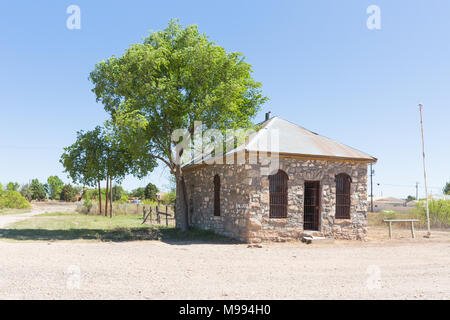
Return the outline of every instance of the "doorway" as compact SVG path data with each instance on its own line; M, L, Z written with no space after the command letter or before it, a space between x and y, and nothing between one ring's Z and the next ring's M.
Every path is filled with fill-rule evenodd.
M320 225L320 181L305 181L304 206L304 230L319 231Z

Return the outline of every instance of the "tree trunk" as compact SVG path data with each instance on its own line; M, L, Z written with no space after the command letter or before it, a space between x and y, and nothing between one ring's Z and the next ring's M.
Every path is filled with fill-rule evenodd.
M112 180L110 177L110 218L112 218L113 214L113 191L112 184L113 186Z
M100 216L102 213L102 208L101 193L101 183L99 178L98 182L98 186L99 198L99 206Z
M108 190L109 184L109 176L107 176L106 183L106 194L105 211L105 216L109 215L108 214L108 200L109 188Z
M176 190L177 195L176 200L177 212L179 216L178 219L180 222L180 228L182 232L187 232L189 229L188 205L187 198L187 194L185 182L181 169L178 165L175 174L177 183Z

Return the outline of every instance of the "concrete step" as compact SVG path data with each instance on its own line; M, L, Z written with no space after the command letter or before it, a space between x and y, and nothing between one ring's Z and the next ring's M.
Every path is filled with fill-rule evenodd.
M335 239L331 238L322 237L314 236L303 236L301 241L307 244L327 243L333 243Z
M303 236L312 237L324 237L324 234L322 232L316 231L303 231Z

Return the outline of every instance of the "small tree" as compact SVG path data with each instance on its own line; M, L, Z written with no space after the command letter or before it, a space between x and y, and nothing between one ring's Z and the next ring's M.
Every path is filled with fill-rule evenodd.
M69 147L65 148L60 160L65 170L74 183L78 183L86 186L97 187L98 189L99 208L100 214L102 213L101 194L101 182L107 178L106 172L105 155L106 146L104 133L102 128L98 126L93 130L86 132L80 130L77 134L77 141Z
M112 189L112 193L113 201L119 201L123 198L122 197L126 195L126 193L122 187L120 186L114 186Z
M414 201L417 200L414 196L409 195L406 200L408 202Z
M60 196L60 199L66 202L76 202L76 199L77 191L71 184L67 184L62 188Z
M9 182L6 187L7 191L18 191L19 187L20 187L19 183L15 182Z
M41 201L45 199L47 194L43 184L40 183L38 179L33 179L30 186L31 196L33 200L36 200Z
M131 197L135 197L137 198L144 199L145 197L145 188L141 187L138 188L133 190L132 190L130 194Z
M159 191L155 184L149 183L146 187L144 193L144 198L150 200L155 201L157 200L157 196L156 195Z
M443 190L443 193L446 195L450 195L450 182L448 182L445 186Z
M0 182L0 198L4 193L3 186Z
M64 185L63 181L57 176L50 176L47 180L49 198L53 200L59 200L61 191Z
M24 184L26 185L23 185L20 191L21 195L27 199L29 201L33 200L32 199L32 194L31 189L29 184Z

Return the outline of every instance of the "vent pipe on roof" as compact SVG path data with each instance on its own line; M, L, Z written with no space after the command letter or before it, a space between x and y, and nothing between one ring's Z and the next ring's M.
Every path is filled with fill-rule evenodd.
M269 110L269 112L265 114L265 120L267 121L271 119L271 113Z

